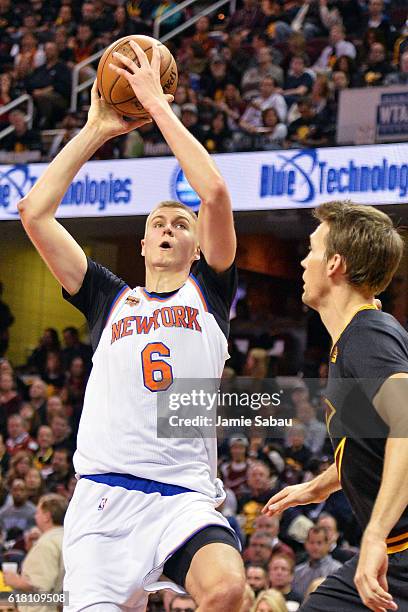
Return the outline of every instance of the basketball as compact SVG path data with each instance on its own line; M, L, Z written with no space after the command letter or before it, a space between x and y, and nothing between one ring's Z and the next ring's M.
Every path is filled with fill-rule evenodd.
M106 49L99 62L97 73L97 82L99 91L104 100L116 110L119 114L134 118L148 117L149 115L137 98L127 80L115 72L109 67L109 63L126 68L119 60L113 56L113 52L118 52L128 57L139 65L137 57L129 42L131 40L135 41L145 52L150 63L151 62L153 46L157 46L160 51L161 60L160 73L161 84L165 94L174 94L178 80L178 72L176 63L174 58L166 46L159 41L151 37L142 35L130 35L117 40Z

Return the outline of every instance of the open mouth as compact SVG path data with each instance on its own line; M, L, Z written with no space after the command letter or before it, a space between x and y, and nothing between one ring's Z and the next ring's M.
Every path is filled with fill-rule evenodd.
M161 247L159 248L166 249L164 250L170 249L172 248L171 244L167 241L163 241L159 246Z

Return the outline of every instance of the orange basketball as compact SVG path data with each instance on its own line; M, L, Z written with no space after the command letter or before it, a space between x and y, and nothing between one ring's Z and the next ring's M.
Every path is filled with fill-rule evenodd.
M115 51L127 56L139 65L137 57L129 42L131 40L135 41L145 52L150 63L151 62L153 46L157 46L160 51L161 61L160 74L161 84L165 94L174 94L178 80L178 72L176 63L170 51L159 41L151 37L142 35L130 35L117 40L106 49L99 62L97 73L97 81L99 92L106 102L114 107L119 114L134 118L141 118L149 115L135 95L130 85L125 78L119 75L109 67L109 62L127 69L118 59L111 55Z

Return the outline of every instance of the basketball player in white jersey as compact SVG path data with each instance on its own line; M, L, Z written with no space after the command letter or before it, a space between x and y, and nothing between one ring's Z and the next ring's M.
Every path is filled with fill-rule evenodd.
M151 67L141 47L133 45L141 66L119 57L128 70L115 69L126 77L138 98L157 124L202 203L198 218L186 207L175 202L159 205L148 217L142 251L146 265L146 287L132 289L112 273L87 257L78 244L55 219L55 212L75 174L106 140L142 125L145 120L127 123L100 99L94 84L88 120L83 129L55 158L19 206L22 222L32 242L63 288L64 297L85 314L89 324L94 351L93 368L87 388L74 462L79 479L65 522L64 558L66 567L64 590L69 591L69 611L114 612L121 610L145 611L148 592L170 583L190 592L203 612L238 612L243 598L245 579L237 539L216 507L223 499L223 490L216 478L216 440L202 439L158 439L156 431L157 396L177 378L220 378L227 352L228 315L236 284L234 263L236 242L230 198L223 180L209 155L176 118L160 85L158 53L154 53Z

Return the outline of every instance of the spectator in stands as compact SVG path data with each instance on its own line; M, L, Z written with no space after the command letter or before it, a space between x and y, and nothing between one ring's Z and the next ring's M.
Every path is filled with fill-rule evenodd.
M23 450L19 451L12 456L10 460L10 468L7 474L7 483L11 486L12 482L16 479L20 479L24 480L28 472L31 468L33 464L33 458L31 453Z
M191 41L200 45L206 55L208 55L215 46L215 41L210 35L210 19L208 15L203 15L194 23L195 31Z
M286 460L290 459L292 467L293 467L299 471L308 469L308 467L312 454L310 448L305 445L306 429L302 423L295 423L287 432L287 445L285 451Z
M9 117L10 125L14 127L14 131L7 135L2 141L2 148L7 151L18 153L26 151L41 151L42 147L40 134L35 130L28 128L26 122L24 113L20 110L16 109L9 113Z
M68 371L72 361L76 357L82 357L85 366L86 372L89 372L92 366L92 350L91 346L80 341L79 333L77 328L70 326L63 329L63 335L64 347L62 351L63 368Z
M226 42L226 47L222 48L222 53L229 62L229 70L232 76L232 81L238 84L243 74L250 64L252 56L249 49L243 42L244 37L241 31L238 30L230 33Z
M257 53L257 58L256 65L247 69L242 76L241 85L241 89L244 99L249 100L259 95L262 79L270 75L280 87L283 83L283 71L281 67L274 64L273 61L271 49L267 47L263 47Z
M254 533L260 532L267 533L272 539L272 554L284 554L295 560L295 556L293 550L286 544L279 539L278 534L279 536L280 523L278 515L271 517L263 515L259 515L254 522Z
M212 117L209 128L206 132L203 143L209 153L224 153L230 151L231 133L228 127L225 113L222 111L216 111Z
M61 593L63 584L64 568L62 553L63 524L67 506L66 500L59 495L49 494L40 498L35 515L36 523L41 532L41 536L30 550L23 562L21 575L10 572L4 572L4 580L9 586L22 591L42 591L50 593ZM56 604L46 606L50 612L56 612L61 608ZM40 612L44 608L40 605L31 607L33 612Z
M384 12L384 4L383 0L368 0L368 13L362 21L363 31L367 31L369 29L375 29L389 50L391 48L395 35L395 29L392 25L388 17Z
M17 67L20 62L26 60L29 62L30 70L33 70L44 64L46 58L43 49L39 45L37 36L33 33L27 32L22 37L19 43L14 45L13 46L10 53L13 58L14 56L14 65Z
M183 124L193 135L196 138L201 142L204 141L205 135L204 131L200 124L199 119L199 115L197 106L191 103L187 103L182 106L181 111L181 121Z
M6 421L9 416L18 412L22 403L22 399L16 390L13 375L7 372L0 372L0 428L3 433L6 433Z
M306 435L305 438L305 444L314 455L319 455L323 447L326 438L327 432L325 425L316 419L316 412L315 408L311 402L306 400L298 404L296 408L296 418L305 428Z
M240 30L243 37L246 37L252 35L254 31L260 30L263 25L263 15L258 3L257 0L243 0L243 7L232 14L228 22L228 31Z
M34 545L38 540L41 535L41 532L37 526L35 526L25 532L24 535L24 548L26 552L29 552Z
M16 536L21 535L35 524L35 513L36 509L34 505L27 500L28 493L24 480L20 479L16 479L12 482L11 491L12 503L3 507L0 511L0 530L3 537L3 541L9 541L12 537L16 538Z
M276 109L274 108L267 108L262 111L262 126L253 128L252 133L257 136L256 143L256 148L258 149L266 150L280 148L283 144L287 135L287 128L285 123L281 122Z
M284 87L282 92L288 105L289 106L299 100L311 91L313 84L313 79L310 74L306 70L304 57L298 55L297 56L293 56L290 62L290 67L285 79Z
M291 611L296 609L295 603L297 603L299 607L302 600L302 596L291 588L294 578L294 573L295 561L294 557L278 552L273 554L268 565L268 574L270 587L275 589L282 593L288 605L290 604L291 608Z
M43 478L46 478L51 473L52 469L51 463L54 450L53 445L54 440L51 428L46 425L42 425L38 430L37 437L38 449L34 456L34 466L40 471Z
M12 101L16 96L12 88L12 75L8 72L3 72L0 76L0 106L6 105ZM0 115L0 129L2 129L9 124L9 113L4 113ZM1 344L1 331L0 334L0 358L4 353Z
M56 29L54 40L57 46L60 60L64 62L71 71L75 63L74 51L69 44L68 39L68 30L63 26L61 26Z
M25 482L27 489L28 501L30 501L35 505L37 505L40 498L45 492L45 485L42 477L39 471L35 467L31 467L28 471L25 477Z
M7 350L9 341L9 329L14 321L14 317L11 311L9 306L2 300L3 290L3 284L0 280L0 358L3 357Z
M267 589L259 594L256 600L253 608L253 612L288 612L284 597L280 592L274 589Z
M60 392L64 385L66 377L62 367L60 352L49 351L47 355L45 370L43 376L43 380L48 386L48 392L54 394Z
M370 47L367 63L361 68L360 75L361 86L379 86L383 85L385 79L389 74L393 72L393 69L386 59L386 50L384 44L375 41Z
M71 456L69 450L66 448L61 448L54 451L51 462L52 471L46 478L45 482L47 491L58 493L66 497L68 496L68 488L72 473Z
M6 448L8 453L11 457L22 450L27 450L32 453L35 453L38 447L36 442L30 436L24 428L24 420L19 414L15 414L8 417L7 423L8 437L6 441Z
M401 54L399 61L399 72L391 73L386 76L384 80L384 85L388 86L393 85L408 85L408 50Z
M66 413L61 397L55 395L49 397L46 404L46 423L49 425L54 417L55 416L65 416Z
M268 575L264 565L262 564L250 563L246 565L246 580L254 592L256 597L263 590L268 588L269 585L268 580Z
M277 84L274 78L270 76L267 76L262 79L260 86L260 95L251 100L247 108L241 117L240 124L241 128L246 129L253 127L262 127L263 123L262 113L267 109L274 108L278 115L279 121L284 123L286 118L287 110L287 106L284 98L281 93L277 93Z
M113 16L114 22L111 31L113 41L129 35L135 34L136 29L133 20L129 19L126 9L125 5L119 4L121 5L116 6Z
M202 95L218 101L222 99L224 89L227 83L231 81L231 77L228 73L226 60L220 55L216 55L211 59L207 70L202 74L200 82L200 88Z
M248 546L243 552L243 558L245 562L249 562L253 564L260 564L266 568L273 551L273 539L266 531L255 531L250 537Z
M242 435L238 437L231 437L229 441L229 446L230 460L221 465L220 470L222 477L225 486L233 491L238 497L246 491L247 487L247 472L249 464L247 457L248 439Z
M347 56L340 56L336 61L333 67L333 74L337 71L342 71L346 74L350 87L358 85L357 65L354 60Z
M77 26L74 18L71 4L62 4L59 9L57 17L55 21L55 26L59 30L63 27L67 36L74 36Z
M336 519L328 513L322 512L317 521L317 525L325 528L327 532L330 547L329 552L332 558L342 563L344 563L349 560L355 555L355 551L344 547L339 543L340 537L340 533L339 533Z
M320 577L326 577L341 567L341 563L335 560L330 556L329 551L330 546L327 532L324 527L313 526L309 531L305 546L308 556L307 561L296 566L293 584L293 588L303 597L311 581Z
M44 46L46 58L46 63L38 68L27 78L26 83L27 91L33 96L38 116L38 124L41 129L51 129L55 127L56 122L62 119L70 101L71 83L71 76L70 71L66 64L59 60L58 52L58 48L55 42L49 41Z
M110 31L112 27L112 21L108 12L104 10L104 4L99 0L85 0L81 8L81 14L80 23L85 23L89 25L96 38L98 38L103 32Z
M57 331L53 328L46 328L44 331L39 341L39 345L34 350L28 359L27 365L28 365L30 372L35 372L40 374L44 374L46 359L48 351L60 351L60 344Z
M30 386L29 391L29 400L31 405L35 411L38 416L38 420L40 424L45 424L47 416L46 412L47 398L47 386L45 382L40 378L34 378Z
M71 424L74 434L76 435L78 428L83 406L87 380L87 375L85 371L84 363L82 357L75 357L72 361L68 372L66 382L61 394L61 398L64 403L70 406L71 410Z
M329 142L329 136L327 123L315 112L311 98L301 98L298 103L298 109L300 114L299 118L289 124L288 129L288 139L289 143L295 146L314 147L319 146L323 146Z
M75 447L75 441L73 440L71 427L70 427L68 418L64 416L55 415L52 419L50 425L53 435L54 441L53 445L54 451L62 449L67 449L72 452Z
M333 67L337 59L341 56L348 56L355 60L356 54L356 50L354 45L350 42L345 40L345 31L342 25L336 24L331 27L330 34L329 45L326 46L321 53L313 68L316 70L328 70Z
M70 43L73 50L75 63L79 63L85 60L95 52L96 48L96 40L91 25L87 22L79 24L75 36ZM96 73L91 64L82 68L79 73L80 82L82 82L88 78L94 77Z
M197 606L193 599L189 595L185 595L177 594L172 600L170 606L170 612L194 612L197 608Z
M244 517L243 531L246 536L252 534L254 530L254 522L256 518L260 513L264 505L271 496L272 491L271 482L271 471L269 466L263 461L253 461L247 471L247 478L248 492L238 500L238 512Z

